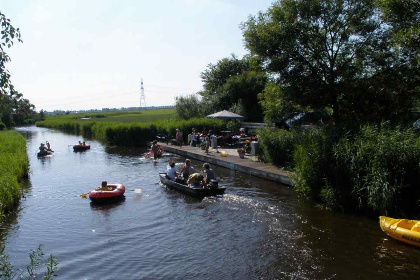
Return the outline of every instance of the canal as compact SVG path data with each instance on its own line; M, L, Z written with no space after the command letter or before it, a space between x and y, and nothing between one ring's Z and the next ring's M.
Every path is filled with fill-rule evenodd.
M43 243L43 250L47 255L52 254L60 261L57 279L356 279L420 279L420 250L390 239L381 231L377 220L358 216L327 211L307 201L298 198L294 191L289 187L212 165L220 184L227 186L226 195L200 200L166 189L158 183L158 172L165 172L168 159L181 163L186 159L169 153L157 163L143 157L147 149L135 148L108 147L97 141L87 141L91 149L82 153L75 153L72 148L82 137L44 128L27 127L16 129L26 137L31 170L29 183L25 190L25 195L15 213L11 214L1 230L1 240L15 268L26 270L29 250ZM113 183L123 183L127 188L124 200L112 205L96 205L79 196L100 185L103 180ZM40 143L49 141L55 153L51 158L37 159L36 152ZM193 166L201 171L203 162L193 161Z

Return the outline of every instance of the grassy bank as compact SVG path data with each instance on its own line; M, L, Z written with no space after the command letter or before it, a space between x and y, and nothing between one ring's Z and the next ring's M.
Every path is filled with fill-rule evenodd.
M374 126L364 126L359 130L351 132L329 127L320 128L308 131L280 131L272 133L265 131L259 134L266 159L277 166L288 166L294 170L294 186L299 193L313 198L332 208L349 211L357 211L372 215L394 215L400 217L420 218L418 210L420 206L420 135L411 129L395 128L386 128L380 129Z
M197 128L200 132L203 128L216 130L220 129L223 123L222 121L218 120L204 118L200 119L180 120L174 120L171 109L164 109L162 110L154 110L136 113L112 112L104 115L100 114L92 114L88 115L84 114L60 116L49 117L44 121L35 123L38 126L57 129L67 132L78 134L104 141L112 145L127 146L143 146L148 142L156 138L157 134L168 135L170 139L175 138L176 128L180 129L183 133L185 140L188 134L191 133L192 128ZM155 121L150 122L151 118Z
M27 175L28 173L29 164L26 151L26 139L16 131L0 131L0 214L2 215L13 207L20 197L20 189L19 180Z

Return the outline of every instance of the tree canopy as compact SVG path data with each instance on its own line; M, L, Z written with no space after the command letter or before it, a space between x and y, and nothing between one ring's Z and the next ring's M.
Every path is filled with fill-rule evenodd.
M263 117L262 109L258 102L258 94L263 91L267 80L267 76L259 66L259 62L250 57L245 57L239 60L234 54L230 57L221 59L215 64L209 64L206 70L202 72L201 77L204 84L204 90L198 93L203 97L203 102L210 105L211 113L222 110L230 110L242 115L248 120L257 121L261 121Z
M37 119L37 114L34 110L35 106L29 102L29 100L23 98L23 95L16 90L11 82L11 76L9 72L6 68L6 63L11 61L5 50L12 47L15 40L22 42L19 28L14 28L4 14L0 12L0 28L1 32L0 45L0 121L4 122L7 127L24 124L28 122L33 122L35 117Z
M375 4L375 0L363 0L359 1L349 0L285 0L276 2L265 12L261 12L256 16L251 16L242 26L245 44L253 56L261 57L265 69L273 82L279 86L283 104L313 109L332 109L334 122L339 124L342 120L364 122L377 121L394 116L400 116L408 111L419 92L415 85L419 82L419 67L410 63L412 54L400 45L396 47L392 43L392 30L382 21L382 15Z

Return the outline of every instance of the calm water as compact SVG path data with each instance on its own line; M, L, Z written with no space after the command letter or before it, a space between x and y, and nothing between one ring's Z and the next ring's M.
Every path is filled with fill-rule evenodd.
M376 220L321 210L312 204L299 200L290 188L275 183L223 168L213 167L221 183L227 186L226 194L221 197L198 200L166 189L158 184L158 173L165 171L169 158L181 163L185 159L175 155L168 155L155 165L151 160L141 158L146 149L107 147L96 141L88 141L93 148L83 153L74 153L70 145L77 143L81 137L41 128L30 127L17 129L28 139L28 151L31 167L30 181L26 195L15 214L11 215L8 223L1 230L2 241L15 267L24 269L29 262L28 251L43 243L45 253L55 255L59 261L58 279L380 279L420 279L420 250L387 238L381 231ZM123 183L127 189L124 201L108 206L97 206L78 196L100 185L102 179L112 183ZM55 154L52 158L37 159L35 154L40 142L50 141ZM200 169L202 162L196 161L193 166ZM134 189L141 189L141 195L135 194Z

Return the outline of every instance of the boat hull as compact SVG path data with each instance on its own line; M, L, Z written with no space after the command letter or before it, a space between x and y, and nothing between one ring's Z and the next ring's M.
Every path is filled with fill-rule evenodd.
M184 193L198 198L202 198L208 196L212 196L221 195L225 192L226 188L225 187L209 188L193 188L189 187L186 185L175 182L171 180L167 177L167 173L159 173L159 175L161 183L168 187L169 189L173 189L182 193Z
M380 216L380 226L383 231L389 236L395 239L403 242L408 244L420 247L420 221L415 220L401 219L396 219L384 216Z
M54 153L53 151L47 151L45 152L39 152L37 153L37 157L41 158L42 157L52 156Z
M73 145L73 150L76 151L83 151L89 149L90 149L90 145Z
M113 190L109 191L102 191L94 190L89 193L89 197L92 202L108 202L116 200L118 200L123 197L123 196L125 192L125 186L122 184L109 184L106 186L113 188Z

